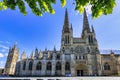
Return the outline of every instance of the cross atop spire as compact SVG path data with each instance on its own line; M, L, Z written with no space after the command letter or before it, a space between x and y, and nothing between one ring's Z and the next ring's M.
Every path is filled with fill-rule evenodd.
M84 7L84 11L83 24L83 30L87 30L89 33L90 29L89 24L86 12L85 8Z

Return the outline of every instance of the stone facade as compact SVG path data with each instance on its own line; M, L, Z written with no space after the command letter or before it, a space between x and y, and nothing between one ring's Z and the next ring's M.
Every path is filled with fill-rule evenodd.
M10 49L8 57L6 64L4 73L7 74L12 74L18 76L82 76L101 75L118 75L120 72L120 55L116 54L114 54L111 50L111 53L109 54L100 54L99 48L98 47L98 43L96 37L95 31L92 25L90 28L86 12L87 11L84 11L83 26L82 34L80 38L73 37L73 32L72 23L70 26L69 22L67 9L66 8L64 24L63 26L61 40L61 47L59 51L56 51L56 48L54 47L53 51L52 51L45 49L45 51L38 51L38 49L35 49L35 52L32 52L30 57L28 58L26 57L26 53L24 52L22 53L21 60L19 61L17 61L18 57L18 51L17 49L13 49L12 54ZM16 63L16 69L15 66L14 66ZM12 57L9 55L13 55ZM15 74L13 73L14 71L15 73ZM12 67L13 66L15 67Z
M16 45L15 43L14 47L9 49L9 51L6 63L5 65L4 74L13 75L15 70L16 64L18 60L18 50Z

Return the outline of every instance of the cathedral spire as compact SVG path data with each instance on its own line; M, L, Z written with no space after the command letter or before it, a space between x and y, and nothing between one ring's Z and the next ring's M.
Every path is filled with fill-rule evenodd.
M67 8L66 9L65 14L64 25L67 27L69 27L69 21Z
M9 49L9 53L11 53L12 52L12 48L10 47Z
M26 58L26 54L24 50L21 56L21 60L27 59Z
M47 52L47 47L45 47L45 51Z
M42 58L43 56L43 54L41 50L40 50L39 54L39 58Z
M34 59L34 53L33 50L30 56L31 59Z
M37 60L38 56L38 49L36 47L35 52L34 58L35 57Z
M72 23L71 24L71 30L73 30Z
M64 32L69 32L69 21L67 8L66 7L65 16L63 29Z
M56 51L56 47L54 45L54 51Z
M90 29L89 24L86 12L85 8L84 7L84 11L83 24L83 30L87 30L89 33Z
M92 24L91 28L92 26L92 32L94 33L95 32Z
M56 47L54 45L54 53L56 53Z
M14 49L17 49L17 42L15 42L14 45Z

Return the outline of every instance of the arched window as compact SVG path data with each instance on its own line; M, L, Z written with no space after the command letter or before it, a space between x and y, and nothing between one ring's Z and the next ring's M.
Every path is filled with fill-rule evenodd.
M69 44L70 42L70 40L69 35L66 35L65 38L65 44Z
M85 59L85 56L83 54L83 59Z
M61 70L61 64L62 63L58 62L56 64L56 70Z
M51 62L48 62L47 65L47 70L52 70L52 66Z
M68 36L68 45L69 43L69 34Z
M77 57L76 55L76 59L77 61Z
M81 59L81 56L79 56L79 59Z
M29 70L32 70L33 64L33 62L31 60L29 63Z
M89 35L88 37L89 43L93 43L93 35Z
M23 65L23 70L25 70L26 66L26 62L24 62Z
M88 39L90 44L91 43L90 36L89 34Z
M16 73L18 74L20 72L20 68L21 66L19 61L16 65L15 72ZM6 69L5 73L7 71Z
M65 70L70 70L70 63L68 62L66 62L65 66Z
M67 36L65 36L65 44L67 44Z
M91 43L93 43L93 35L91 35Z
M57 54L57 58L59 61L60 57L60 54Z
M40 62L38 62L36 68L36 70L41 70L42 68L42 63Z
M110 70L110 65L107 63L105 63L104 66L104 70Z

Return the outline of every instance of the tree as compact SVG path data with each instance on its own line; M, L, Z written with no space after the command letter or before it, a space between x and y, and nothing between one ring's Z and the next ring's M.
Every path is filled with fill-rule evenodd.
M26 8L26 4L28 4L28 5L31 9L34 14L38 16L42 16L43 13L47 12L53 14L55 14L55 12L52 6L52 4L56 4L56 1L58 0L4 0L0 1L0 10L10 8L11 10L15 10L17 5L21 13L23 13L25 16L27 13ZM85 5L86 6L91 5L92 7L91 6L92 14L92 18L97 18L101 16L102 14L106 15L108 14L112 14L113 9L116 5L115 0L73 0L73 5L75 5L75 10L80 11L78 12L83 13ZM63 7L66 5L66 0L60 0L62 8Z

